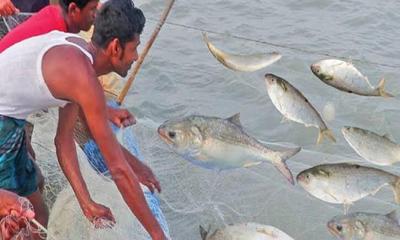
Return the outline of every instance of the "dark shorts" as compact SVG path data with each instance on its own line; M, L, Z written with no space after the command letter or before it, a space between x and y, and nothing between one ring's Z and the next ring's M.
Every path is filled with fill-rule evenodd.
M28 196L37 190L37 174L32 159L29 157L26 144L24 127L26 123L26 121L3 116L0 115L0 188L14 192L21 196Z

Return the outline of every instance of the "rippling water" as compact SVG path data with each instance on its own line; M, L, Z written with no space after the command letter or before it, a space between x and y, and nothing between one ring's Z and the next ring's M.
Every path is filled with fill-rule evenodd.
M327 58L326 54L350 60L375 86L383 76L387 81L386 90L400 96L399 72L400 66L400 46L398 42L400 31L398 27L400 2L391 0L385 2L368 0L333 1L310 0L234 1L208 0L200 1L187 0L176 2L168 22L163 28L138 77L134 89L128 97L127 103L140 119L152 119L146 122L151 130L167 119L193 114L211 115L225 118L240 111L242 123L247 131L259 139L269 142L283 142L303 146L303 151L287 162L295 175L302 170L321 163L351 161L367 164L348 146L339 130L345 125L362 127L380 133L389 133L400 142L400 127L396 124L400 116L398 97L391 99L364 97L345 93L324 84L312 74L309 67L313 62ZM171 229L176 239L199 239L198 224L215 227L238 222L253 221L278 227L297 239L333 239L325 229L326 222L335 215L343 213L342 206L325 203L310 196L300 186L290 187L271 166L263 165L252 169L212 175L216 182L225 183L217 186L211 202L223 201L234 209L217 211L212 204L197 211L190 212L192 202L188 201L184 211L178 213L166 205L165 210L170 219ZM327 141L319 146L315 145L318 130L295 123L281 123L281 116L272 104L266 92L263 76L267 71L283 77L299 89L321 113L327 104L335 110L334 119L328 122L338 141L335 145ZM242 73L231 71L223 66L212 57L202 39L200 29L211 32L208 37L218 47L229 52L244 54L277 51L284 55L280 61L271 66L253 73ZM395 208L391 191L387 188L375 196L366 198L353 205L351 211L373 211L385 214ZM150 1L140 5L149 19L142 42L144 42L164 6L159 1ZM190 178L193 172L206 171L188 164L185 177ZM187 164L181 158L172 154L168 160L173 164ZM172 181L172 176L160 171L158 175L166 182ZM195 190L190 197L197 200L204 192ZM161 143L158 155L153 152L151 156L155 158L167 150ZM399 173L398 165L384 169ZM146 144L152 144L159 139L150 136ZM177 199L191 191L183 187L185 192L177 193ZM172 186L164 190L164 195L173 190ZM237 182L235 175L239 175L244 178ZM162 165L163 157L158 157L159 164ZM242 38L252 39L258 41L247 41ZM156 147L149 147L151 152ZM189 180L181 179L176 182Z
M341 92L323 83L313 75L309 68L311 64L330 55L349 60L376 85L383 76L387 81L386 90L400 97L399 71L400 67L399 22L400 1L394 0L381 1L363 0L334 1L330 0L278 0L264 1L178 0L146 60L126 101L126 106L132 110L139 120L136 129L146 157L163 185L162 205L168 219L174 240L199 240L198 225L220 227L227 224L251 221L276 226L298 240L309 240L332 239L325 227L327 221L335 215L343 213L342 206L325 203L309 195L299 186L290 186L269 163L248 169L226 171L219 173L194 166L172 153L158 138L155 131L156 127L167 119L194 114L228 117L240 111L242 124L248 133L265 142L302 146L303 150L287 162L294 174L318 164L332 162L358 162L368 166L347 144L339 130L346 125L362 127L381 134L388 133L400 143L400 127L396 124L400 116L399 97L389 99L358 96ZM315 144L318 131L293 122L281 123L282 117L272 104L267 94L263 77L268 72L283 77L297 87L321 113L327 105L330 110L328 125L333 131L338 141L335 145L327 140L320 145ZM243 54L277 51L284 55L280 61L262 70L252 73L240 73L229 70L212 57L202 39L201 30L208 31L210 40L218 47L228 52ZM393 204L393 195L388 187L374 196L365 198L352 206L350 211L367 211L386 213L399 207ZM142 39L142 48L153 28L163 8L163 2L158 0L141 1L140 5L148 19ZM391 172L400 174L399 165L383 168Z

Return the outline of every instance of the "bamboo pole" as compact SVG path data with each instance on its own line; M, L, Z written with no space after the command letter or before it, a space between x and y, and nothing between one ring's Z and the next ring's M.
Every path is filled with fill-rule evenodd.
M163 12L159 21L157 25L150 38L146 44L135 65L133 71L130 76L118 97L117 98L117 102L120 106L121 105L134 81L137 74L146 56L155 40L168 15L175 1L176 0L170 0Z

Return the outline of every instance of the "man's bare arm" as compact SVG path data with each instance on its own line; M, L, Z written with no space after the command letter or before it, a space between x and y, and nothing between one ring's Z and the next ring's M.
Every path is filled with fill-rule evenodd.
M81 174L78 161L75 143L73 137L73 131L76 122L79 109L78 105L70 103L63 108L59 108L59 120L55 140L56 152L60 166L68 180L71 184L82 210L87 218L96 224L96 219L103 218L115 222L115 220L110 210L106 207L100 204L95 203L91 198L84 180ZM96 227L102 227L101 225Z
M91 64L86 56L76 48L71 46L55 47L47 52L43 60L43 69L45 80L54 97L61 99L65 99L76 103L81 107L92 135L105 159L113 179L128 206L149 233L153 239L165 239L162 229L152 214L146 202L137 178L135 174L130 167L124 156L120 146L115 137L107 121L106 107L104 94Z

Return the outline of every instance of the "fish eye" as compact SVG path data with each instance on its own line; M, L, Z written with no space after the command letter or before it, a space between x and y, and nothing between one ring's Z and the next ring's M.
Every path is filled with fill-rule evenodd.
M336 227L337 231L341 232L343 229L344 228L340 225L337 225Z
M176 134L175 132L168 132L168 136L171 138L175 138Z

